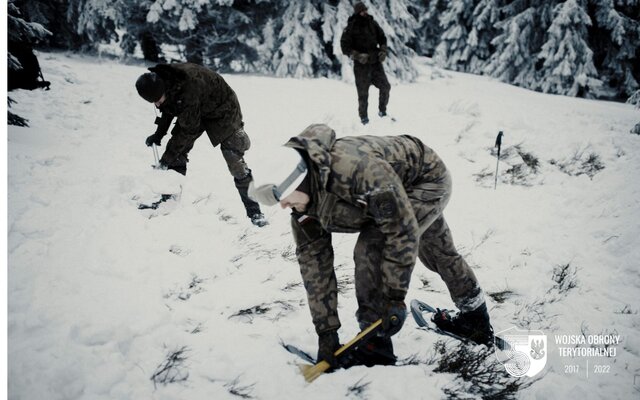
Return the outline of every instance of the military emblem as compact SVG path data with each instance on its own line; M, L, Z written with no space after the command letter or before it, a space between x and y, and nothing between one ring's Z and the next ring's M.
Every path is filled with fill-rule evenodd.
M543 370L546 364L547 354L547 337L542 331L531 331L519 330L513 327L501 332L495 335L504 340L508 344L503 351L496 346L496 358L504 365L506 372L515 377L520 377L524 376L533 377Z

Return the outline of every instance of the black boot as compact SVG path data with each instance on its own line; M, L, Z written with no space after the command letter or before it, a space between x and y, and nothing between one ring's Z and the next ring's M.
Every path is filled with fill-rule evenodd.
M390 337L384 337L374 336L361 345L350 354L344 357L340 362L343 368L347 368L358 365L364 365L368 367L371 367L375 365L395 365L397 359L394 353L392 341Z
M450 310L444 310L438 309L436 313L433 315L432 320L439 328L443 330L471 340L480 344L488 344L492 342L493 338L493 328L491 327L490 320L487 310L486 303L482 303L482 305L470 312L457 313Z
M253 225L260 227L263 227L269 223L263 213L256 213L251 216L250 219Z
M244 178L240 179L234 178L234 182L246 211L247 216L250 218L252 223L258 227L262 227L268 224L267 220L262 213L260 209L259 204L252 200L248 195L248 190L249 184L253 178L250 170L249 172Z

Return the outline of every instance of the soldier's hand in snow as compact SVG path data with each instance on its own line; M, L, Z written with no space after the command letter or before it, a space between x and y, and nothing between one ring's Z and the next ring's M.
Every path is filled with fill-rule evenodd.
M384 310L384 313L382 317L382 328L385 335L389 337L399 332L406 318L407 313L405 305L403 301L395 300L388 300Z
M366 53L361 53L354 51L352 54L352 58L356 61L362 64L367 64L369 60L369 55Z
M146 138L145 142L148 147L150 147L154 144L158 146L160 146L162 137L156 133L153 134Z

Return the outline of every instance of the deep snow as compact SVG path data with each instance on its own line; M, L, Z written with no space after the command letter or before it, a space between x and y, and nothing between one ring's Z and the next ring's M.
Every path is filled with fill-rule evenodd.
M308 386L297 372L297 359L278 346L281 339L315 353L316 342L297 265L286 210L264 209L271 225L261 229L252 226L246 218L219 150L201 136L191 153L188 176L181 180L182 200L171 214L149 219L136 208L136 197L148 194L155 182L176 179L169 173L150 171L154 156L143 140L154 130L154 109L137 96L133 83L145 67L108 60L43 52L39 57L45 77L53 83L50 91L14 91L12 111L30 120L30 128L8 127L8 382L10 399L220 399L247 395L262 399L320 399L358 397L349 387L370 382L359 397L371 399L439 398L456 376L433 372L434 365L358 368L323 376ZM421 76L417 83L393 86L389 111L398 121L379 120L374 113L378 90L370 91L370 126L359 125L355 88L349 83L323 79L283 79L242 75L224 75L240 99L252 145L247 157L250 166L269 156L273 149L312 123L323 122L334 128L339 136L413 134L436 150L452 171L455 191L445 213L457 244L488 293L512 291L502 304L488 297L493 325L497 332L513 326L543 330L549 340L547 365L538 382L518 395L523 398L637 398L640 387L639 291L640 137L628 133L640 116L630 105L539 94L480 77L443 71L420 59ZM610 373L585 375L585 358L561 358L553 341L554 334L616 333L623 337L615 358L590 359L590 363L610 364ZM343 341L357 333L351 257L356 235L335 235L334 242L341 294L339 299ZM407 299L417 298L440 306L453 306L442 281L418 262ZM394 339L398 357L427 357L438 337L418 329L411 319ZM173 376L178 382L164 385L150 380L168 354L183 349L185 361ZM492 150L497 131L505 131L497 191L493 189L496 158ZM553 269L568 264L569 279L562 286L553 281ZM564 373L568 364L580 364L579 374ZM576 288L565 289L569 280Z

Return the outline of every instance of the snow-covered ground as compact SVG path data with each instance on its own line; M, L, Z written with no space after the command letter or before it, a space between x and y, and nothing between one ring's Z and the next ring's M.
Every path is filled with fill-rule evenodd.
M135 197L150 192L153 180L173 180L172 173L150 171L154 156L143 140L154 131L154 108L137 96L133 83L145 68L90 58L44 53L39 56L45 77L53 83L50 91L15 91L9 95L18 102L10 110L30 120L30 128L8 127L8 382L10 399L305 399L363 398L372 399L441 398L445 388L466 387L454 374L436 373L434 363L421 362L399 367L351 368L305 383L295 364L299 360L279 346L281 339L315 353L316 341L294 252L287 212L278 208L264 210L271 224L259 230L247 221L220 151L201 136L190 155L189 174L182 182L182 200L171 214L150 219L137 209ZM375 117L377 90L371 88L370 126L359 125L354 85L326 79L299 80L240 75L224 76L239 96L252 146L247 158L251 166L311 123L326 122L341 136L413 134L437 151L452 171L455 192L445 213L460 251L474 268L486 292L495 331L516 327L542 330L548 337L547 366L532 386L516 394L521 398L638 398L640 387L639 291L640 137L628 133L640 116L630 105L545 95L502 84L486 78L437 70L423 60L419 82L393 86L389 110L398 120L394 123ZM341 285L340 306L343 342L357 333L352 257L355 235L335 235L336 264ZM614 358L561 358L554 335L577 335L620 334ZM428 359L439 336L419 330L410 318L394 341L399 358ZM437 276L418 263L408 297L452 308L446 288ZM499 130L505 132L497 191L493 189L496 160L492 147ZM162 366L172 354L175 365L162 373ZM593 364L609 366L606 373L596 373Z

